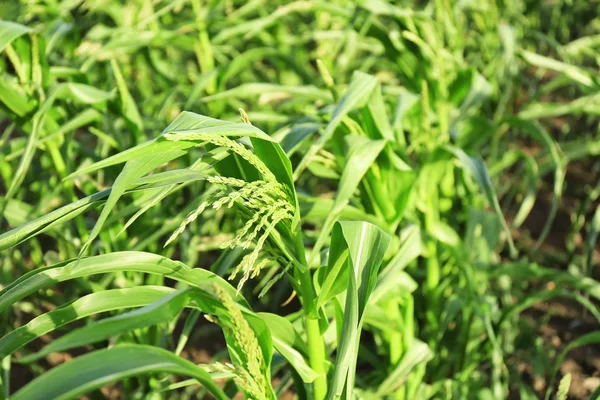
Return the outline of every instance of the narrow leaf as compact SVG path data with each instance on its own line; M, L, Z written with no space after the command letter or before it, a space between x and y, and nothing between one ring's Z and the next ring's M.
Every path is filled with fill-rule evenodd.
M110 383L130 377L154 373L165 372L194 378L219 400L225 400L229 399L213 381L208 373L191 362L181 358L165 350L156 347L144 345L122 345L115 347L97 351L77 358L67 363L62 364L37 378L15 393L11 398L15 400L36 400L77 398L86 393Z

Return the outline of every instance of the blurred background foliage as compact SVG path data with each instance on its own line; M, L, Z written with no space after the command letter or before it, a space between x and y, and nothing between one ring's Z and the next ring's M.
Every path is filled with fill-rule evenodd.
M155 137L184 110L236 122L242 107L253 124L279 140L295 165L302 165L295 176L311 247L317 241L342 183L347 162L356 162L351 135L376 139L377 121L388 121L390 140L354 191L341 217L371 220L395 236L397 249L417 232L416 254L400 267L397 291L376 303L361 346L358 382L368 396L412 398L424 382L438 398L538 398L553 383L554 360L568 344L583 336L597 343L597 284L600 177L598 116L600 112L600 2L563 0L431 1L340 0L314 1L91 0L3 1L0 5L0 20L20 23L31 30L2 26L13 36L0 46L0 185L3 232L26 223L62 206L110 187L121 169L117 167L63 181L72 172ZM188 185L151 207L120 234L127 222L151 197L143 192L132 194L116 208L90 253L139 250L160 254L225 275L241 254L237 249L221 252L218 246L235 232L236 216L210 209L173 246L162 246L207 189L203 184ZM29 270L77 256L99 214L92 209L2 254L1 283L5 285ZM10 327L89 291L156 283L156 278L120 273L41 291L35 298L19 304ZM573 374L572 398L586 398L597 386L600 358L597 345L588 344L569 353L559 372ZM253 304L255 310L289 313L280 307L292 290L284 282ZM174 325L158 331L149 330L138 341L161 344L179 328ZM428 345L432 357L409 362L414 339ZM160 386L160 379L137 388L129 382L124 389L139 396ZM207 323L195 332L194 344L216 333ZM246 299L256 299L261 283L247 289ZM28 374L36 375L48 365L27 365ZM390 332L383 321L396 321L400 329ZM218 358L223 349L199 347ZM390 381L401 364L402 378ZM194 156L185 156L180 165L193 163ZM405 382L408 389L399 394L397 385ZM319 142L328 131L332 139Z

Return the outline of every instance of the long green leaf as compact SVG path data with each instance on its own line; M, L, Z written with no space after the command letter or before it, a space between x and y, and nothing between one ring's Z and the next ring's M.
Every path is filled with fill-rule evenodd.
M4 358L33 340L59 327L88 316L109 311L144 306L175 290L170 288L157 286L142 286L140 287L108 290L87 295L78 299L73 302L39 316L22 326L11 331L0 339L0 358Z
M112 189L107 189L64 206L47 214L25 224L0 235L0 251L17 245L28 239L48 230L55 226L67 221L96 206L102 204L109 196ZM195 179L203 177L199 173L211 167L213 163L223 159L228 153L217 149L205 154L200 162L190 168L192 170L191 174ZM149 184L149 182L156 178L140 178L127 193L133 190L144 189L152 189L161 185ZM132 222L148 208L143 207L127 224ZM174 181L181 182L190 181L187 179L180 179L176 176ZM171 193L175 187L172 187L163 194L166 195ZM146 185L142 186L145 181Z
M195 378L200 383L216 398L220 400L228 400L227 396L212 380L208 373L191 362L181 358L165 350L155 347L143 345L123 345L112 348L101 350L82 356L61 365L35 379L10 397L15 400L40 400L53 399L60 400L73 399L109 383L121 380L130 377L153 373L165 372Z
M299 98L304 97L310 100L323 100L327 101L331 100L331 96L329 92L318 88L314 86L284 86L275 84L263 83L245 83L235 88L202 98L202 101L207 102L232 98L251 98L272 93L274 97L279 96Z
M28 363L55 352L59 352L97 342L136 329L170 322L193 300L200 310L212 314L217 314L217 310L222 307L220 302L214 297L203 291L196 288L188 288L165 295L150 304L136 310L98 321L81 328L72 331L55 340L36 353L22 358L21 362Z
M577 66L568 64L557 60L527 51L522 51L521 54L524 60L532 65L543 68L555 71L563 74L571 79L575 82L579 83L587 87L598 87L598 83L593 79L593 75L589 72Z
M445 147L460 160L461 166L473 176L489 203L493 208L502 224L503 228L505 232L510 251L512 257L516 257L517 251L512 238L512 234L507 224L501 209L495 190L488 173L484 161L480 158L473 157L466 154L463 150L453 146L447 146Z
M8 231L0 235L0 251L13 247L61 223L69 220L95 206L108 197L110 193L110 188L101 192L96 193L55 210L23 225Z
M551 268L542 267L533 263L519 262L503 264L488 271L489 278L496 278L505 275L510 277L514 280L520 280L527 279L545 281L543 282L553 281L559 287L571 286L571 287L600 300L600 282L588 277L580 276L575 276L567 272Z
M332 241L329 267L334 265L339 257L347 250L349 254L347 265L348 283L341 339L338 348L335 365L335 369L329 387L328 399L332 400L340 398L351 399L354 386L354 379L364 312L370 295L375 287L378 271L386 251L392 239L377 227L364 222L339 222L335 225L332 235Z
M545 129L539 124L533 121L529 121L516 118L510 118L506 120L510 125L521 129L543 144L549 152L555 168L553 194L551 209L537 240L533 250L539 248L549 233L559 208L560 202L562 195L566 173L566 162L565 157L557 143Z
M84 254L85 250L98 235L104 224L120 197L124 194L126 190L132 188L137 180L160 165L179 157L186 153L182 150L171 150L166 152L144 156L140 158L129 161L127 163L117 178L113 186L110 194L98 219L95 224L93 229L81 250L80 255Z
M52 266L38 269L24 275L7 286L0 293L0 312L4 311L12 305L43 287L77 278L98 274L126 271L133 271L161 275L207 291L212 292L214 284L218 285L238 301L243 301L234 288L222 278L207 270L190 268L184 264L155 254L132 251L126 251L79 259L74 261L57 264Z

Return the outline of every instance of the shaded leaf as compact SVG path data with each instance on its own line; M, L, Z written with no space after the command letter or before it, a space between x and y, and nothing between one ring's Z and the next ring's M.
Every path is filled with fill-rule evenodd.
M151 373L164 372L185 376L193 377L218 399L227 400L228 398L219 387L214 384L209 374L198 366L165 350L156 347L144 345L122 345L115 347L97 351L77 358L67 363L62 364L32 381L14 394L11 398L17 400L28 400L65 399L76 398L88 392L110 383L130 377Z

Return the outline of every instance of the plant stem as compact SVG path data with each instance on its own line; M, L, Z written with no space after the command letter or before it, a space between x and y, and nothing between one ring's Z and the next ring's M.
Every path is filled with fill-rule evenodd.
M306 327L308 339L309 355L309 363L312 369L319 375L313 382L313 395L315 400L321 400L325 399L327 392L327 380L325 368L325 349L323 340L320 331L318 319L307 316L306 319Z
M198 41L194 49L197 57L198 63L203 74L209 73L215 68L215 64L212 46L208 35L206 22L207 16L206 12L202 12L203 5L201 0L192 1L193 10L196 16L196 25L198 32ZM213 94L216 90L216 82L215 77L211 77L206 89L209 94Z
M309 365L319 376L313 381L313 400L324 400L327 394L327 379L325 362L327 357L324 342L320 332L319 317L312 280L310 269L307 262L301 232L296 232L294 239L297 255L299 259L307 268L302 272L298 272L296 276L300 284L298 288L304 311L308 345Z
M314 400L321 400L325 399L327 392L327 380L325 363L326 357L324 342L320 331L318 311L316 308L316 302L314 297L311 277L309 268L301 276L302 300L305 316L305 320L308 343L309 359L309 364L314 371L320 375L313 381L313 396Z
M440 303L439 302L440 298L439 294L440 274L440 267L437 256L437 243L431 236L437 217L438 202L437 195L433 193L430 203L430 207L425 216L425 223L426 229L430 237L426 241L427 257L427 265L426 288L428 300L428 308L427 312L428 320L432 333L437 330Z
M394 331L388 334L390 366L395 367L400 360L402 356L403 350L403 343L402 332ZM386 315L390 321L397 321L402 320L402 315L401 315L398 303L395 301L389 301L385 307Z

